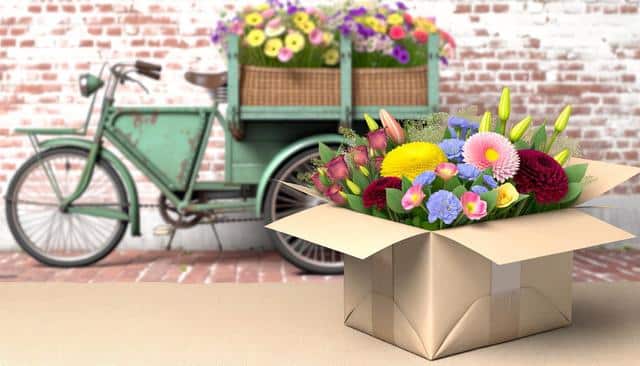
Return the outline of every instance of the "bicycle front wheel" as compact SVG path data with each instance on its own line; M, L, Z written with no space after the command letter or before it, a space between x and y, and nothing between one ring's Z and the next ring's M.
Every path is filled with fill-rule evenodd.
M88 152L82 149L64 147L47 150L30 158L16 173L9 186L6 197L6 216L11 231L18 244L29 254L41 263L52 266L67 267L85 266L96 262L108 255L117 245L124 235L128 222L124 221L73 213L63 212L59 207L60 199L70 196L76 188L88 158ZM127 210L127 195L119 175L106 161L97 160L90 183L85 193L72 205Z

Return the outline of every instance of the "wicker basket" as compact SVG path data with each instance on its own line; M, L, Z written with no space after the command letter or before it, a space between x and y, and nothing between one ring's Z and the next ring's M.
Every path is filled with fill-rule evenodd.
M242 105L266 106L303 105L340 105L340 70L335 68L277 68L250 66L242 66L240 93L240 101ZM426 65L408 68L354 68L353 73L353 104L361 106L408 105L427 105L427 78Z

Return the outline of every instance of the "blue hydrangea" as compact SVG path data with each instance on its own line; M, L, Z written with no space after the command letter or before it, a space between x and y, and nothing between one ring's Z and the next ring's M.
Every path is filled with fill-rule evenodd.
M423 186L426 185L430 185L435 179L436 178L436 174L432 171L426 171L415 177L412 183L415 185L418 184Z
M474 180L481 174L481 171L474 166L470 164L459 164L457 165L458 171L458 175L461 179L473 181Z
M484 183L492 189L496 188L498 184L497 183L495 179L492 176L484 174L483 179Z
M465 141L455 138L451 138L449 139L445 139L439 143L439 146L443 151L446 155L449 161L454 162L461 162L463 158L462 155L462 149Z
M426 204L428 212L428 222L433 223L440 219L446 224L450 224L457 219L462 210L462 206L460 200L451 192L444 190L439 190L430 196Z
M485 186L479 185L475 185L470 188L470 190L473 192L480 195L481 194L487 192L488 192L488 190Z
M471 136L478 131L478 123L473 122L461 117L455 116L451 116L448 120L449 131L451 136L463 140L465 140L469 131Z

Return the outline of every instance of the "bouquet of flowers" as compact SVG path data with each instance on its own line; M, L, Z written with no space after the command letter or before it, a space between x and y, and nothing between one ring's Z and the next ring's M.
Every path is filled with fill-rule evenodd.
M297 1L284 3L278 0L269 0L268 2L255 6L246 6L238 10L232 5L225 6L226 11L217 25L211 37L213 43L225 50L225 38L229 33L242 37L239 58L242 65L277 67L329 67L338 65L340 60L337 36L353 37L355 50L353 61L354 67L392 67L425 65L427 61L426 45L430 33L439 32L442 39L440 47L442 62L446 63L448 58L452 55L455 42L450 35L436 27L434 18L412 17L403 3L399 2L392 6L377 3L367 6L350 7L350 1L335 7L324 7L302 6Z
M493 122L491 112L486 112L480 119L463 116L430 115L425 121L409 122L402 126L385 110L380 111L381 126L370 116L364 115L369 131L364 137L351 130L342 130L349 146L335 151L323 144L319 145L320 156L316 171L309 177L315 189L334 203L359 212L432 230L489 220L513 217L571 206L582 192L587 165L581 164L564 167L575 149L568 140L557 138L566 128L571 112L571 106L565 107L555 121L552 134L548 137L545 123L528 134L532 120L529 116L507 129L510 112L510 91L505 88L500 99L497 122Z

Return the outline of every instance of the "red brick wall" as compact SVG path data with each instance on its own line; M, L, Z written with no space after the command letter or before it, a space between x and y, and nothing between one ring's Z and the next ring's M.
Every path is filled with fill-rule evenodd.
M444 72L441 87L441 104L450 111L466 105L477 105L482 109L495 107L501 86L511 86L515 120L530 113L538 123L545 117L552 121L564 104L575 105L569 135L580 138L586 157L640 166L640 16L637 3L626 1L524 1L496 2L440 1L406 1L422 14L437 16L439 23L456 37L459 44L458 56ZM153 93L148 96L137 92L135 88L125 88L118 95L119 104L172 104L203 105L209 102L207 94L181 80L183 72L194 68L202 70L223 69L223 62L208 40L209 31L222 7L222 1L50 1L46 2L7 0L0 2L0 158L0 186L2 190L18 165L32 152L25 137L14 137L12 130L19 126L78 126L82 124L88 101L80 97L77 90L77 75L92 70L96 73L102 61L128 61L140 58L162 63L165 67L162 82L145 81ZM202 179L221 179L224 159L222 131L218 126L212 135L202 174ZM617 188L619 193L640 193L640 179ZM156 192L147 182L139 188L146 202L154 199Z

